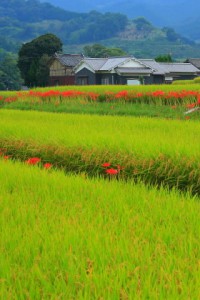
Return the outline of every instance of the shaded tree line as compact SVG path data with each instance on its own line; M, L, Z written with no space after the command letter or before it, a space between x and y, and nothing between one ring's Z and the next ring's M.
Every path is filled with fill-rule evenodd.
M21 89L21 84L22 86L23 81L20 74L20 71L17 65L17 57L12 54L8 53L3 53L5 54L1 56L0 61L0 90L17 90Z

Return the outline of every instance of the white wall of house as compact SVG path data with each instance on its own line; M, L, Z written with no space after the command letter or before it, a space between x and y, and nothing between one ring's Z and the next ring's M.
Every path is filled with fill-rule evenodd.
M76 66L75 73L79 73L78 72L85 68L89 70L94 73L96 72L87 64L83 62L84 63L81 63L77 68Z

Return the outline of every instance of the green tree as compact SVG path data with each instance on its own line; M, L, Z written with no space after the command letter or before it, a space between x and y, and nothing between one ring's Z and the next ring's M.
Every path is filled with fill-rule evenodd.
M35 39L30 42L23 44L19 51L18 56L18 64L21 74L21 75L25 82L26 86L40 86L40 79L38 73L41 76L45 76L41 72L43 68L44 59L41 58L45 56L51 57L54 53L62 50L62 43L60 39L56 36L52 34L45 34ZM47 84L48 80L48 73L45 69L45 75L46 76L45 81ZM42 81L44 83L44 77Z
M172 58L170 54L165 54L167 55L160 55L155 58L155 61L160 62L173 62Z
M38 66L36 73L36 81L39 86L46 86L48 84L49 74L49 66L50 56L49 56L46 54L45 54L40 58Z
M17 59L12 55L11 54L7 54L4 59L0 62L0 90L17 90L21 89L21 86L23 82L21 77L19 69L17 65Z
M123 56L127 54L121 49L119 48L108 48L100 44L94 44L91 46L85 46L83 50L84 50L84 55L89 57L96 58L104 57L119 56Z

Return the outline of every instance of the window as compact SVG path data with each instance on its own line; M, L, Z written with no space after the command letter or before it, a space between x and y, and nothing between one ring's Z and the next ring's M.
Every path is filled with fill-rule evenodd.
M102 76L101 83L103 85L109 85L109 77L107 76Z
M137 79L128 79L127 81L127 85L140 85L140 81Z

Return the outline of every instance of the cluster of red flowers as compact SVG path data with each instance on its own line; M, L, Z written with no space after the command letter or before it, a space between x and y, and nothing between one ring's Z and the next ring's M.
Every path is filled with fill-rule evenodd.
M163 105L170 105L173 109L177 105L186 105L188 109L196 106L200 106L200 91L185 90L179 91L171 91L167 92L160 90L149 92L140 92L132 90L124 90L116 92L106 91L101 94L93 92L87 92L74 90L60 91L59 90L37 91L31 90L27 92L17 92L16 96L4 98L0 95L0 100L9 103L16 101L20 98L32 98L33 100L38 99L43 102L52 100L58 100L58 105L64 98L82 98L89 101L110 102L119 100L136 103L145 103L149 104L154 103L156 104L159 100Z
M120 173L120 171L124 169L124 168L119 165L117 165L114 169L111 165L111 163L107 162L106 162L101 165L104 169L105 173L109 175L116 175Z
M40 163L41 161L41 159L37 157L33 157L28 159L24 162L27 164L30 165L36 165ZM10 155L6 155L6 150L4 149L0 149L0 156L1 156L5 159L3 160L7 160L11 158L13 157ZM44 163L43 166L44 169L48 169L52 168L53 165L50 163Z
M38 91L32 91L32 90L28 92L27 96L29 97L46 98L53 98L57 97L72 98L82 97L86 98L87 97L93 100L97 100L96 99L99 95L99 94L91 92L85 92L73 90L62 91L54 90L49 90L44 92Z
M41 159L37 157L33 157L31 158L30 158L24 162L27 164L30 165L36 165L41 162ZM46 163L42 165L44 166L43 167L46 169L50 169L52 166L52 164L50 163Z
M38 164L41 160L41 159L37 157L32 157L34 158L30 158L27 160L25 162L30 165L34 165Z
M4 99L4 102L7 103L11 103L17 101L17 97L15 96L11 97L8 97Z
M128 91L126 90L122 91L121 91L115 94L115 98L118 99L120 98L127 99L129 95L128 96Z

